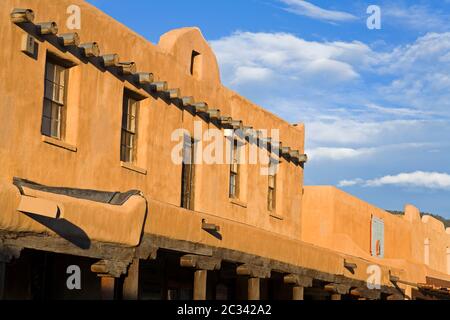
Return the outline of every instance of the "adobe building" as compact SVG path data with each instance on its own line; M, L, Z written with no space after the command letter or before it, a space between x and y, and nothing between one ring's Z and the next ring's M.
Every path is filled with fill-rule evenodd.
M448 299L450 283L450 230L430 216L421 217L417 208L406 206L405 216L394 216L332 187L303 187L303 180L306 158L304 151L304 126L290 124L222 86L216 57L198 29L186 28L171 31L163 35L156 46L82 0L3 0L0 9L0 33L2 38L0 78L0 116L3 121L0 129L0 298L7 299L310 299ZM233 152L249 156L254 147L279 162L277 174L261 174L263 163L241 163L233 156L229 163L186 161L186 154L195 156L209 129L219 130L221 142L229 142ZM67 20L78 6L81 14L81 27L75 30ZM182 161L173 161L173 151L181 142ZM277 129L278 137L271 136L272 129ZM79 274L79 285L72 276Z

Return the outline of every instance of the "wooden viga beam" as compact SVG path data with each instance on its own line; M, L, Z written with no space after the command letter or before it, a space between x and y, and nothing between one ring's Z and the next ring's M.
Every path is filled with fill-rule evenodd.
M221 116L219 119L220 124L223 126L231 126L232 124L233 119L231 117L225 116Z
M154 77L153 73L145 72L140 72L136 74L136 78L137 82L141 85L151 85L154 81Z
M183 107L187 107L193 105L194 103L194 97L190 96L184 96L186 97L182 97L181 100Z
M266 279L271 277L271 269L259 266L256 266L248 264L244 264L239 266L236 268L236 274L242 276L249 276L247 277Z
M102 58L104 67L114 67L118 66L119 60L120 59L118 54L104 54L106 55L102 55Z
M158 81L150 84L153 90L159 93L164 92L168 90L168 83L165 81Z
M120 69L122 74L125 75L134 75L132 74L136 73L136 66L135 62L120 62L119 61L118 66Z
M166 91L167 96L171 99L176 99L180 98L181 94L181 93L180 89L176 88L178 89L170 89Z
M350 290L349 294L353 296L358 297L370 299L375 300L380 299L381 295L381 294L380 290L365 288L360 287L358 288L354 288Z
M81 48L82 54L86 57L98 57L100 54L100 50L98 44L95 42L92 42L88 43L84 43L79 45L80 50Z
M193 110L194 108L195 113L207 113L208 109L208 104L204 102L198 102L193 104L192 103Z
M38 34L43 35L56 35L58 32L58 27L56 23L57 22L42 22L36 24L37 32Z
M241 130L243 127L243 121L239 120L232 120L231 123L231 127L235 130Z
M201 256L190 254L186 255L185 255L180 258L180 266L185 267L194 268L211 271L214 270L220 270L221 266L221 260L220 258L204 256Z
M280 152L283 157L290 157L291 149L290 147L282 147L281 150L281 152Z
M284 276L283 280L285 284L290 284L295 286L299 286L307 288L312 287L313 283L313 279L309 277L295 274L289 274Z
M78 34L79 33L74 32L72 33L68 33L60 34L58 37L61 44L66 47L69 46L78 46L80 43L80 38Z
M34 21L35 15L32 9L14 8L10 14L11 22L16 23L31 23Z
M207 113L210 119L218 120L220 117L220 110L218 109L208 109Z
M260 139L260 142L264 145L266 146L271 145L272 141L272 138L268 137L264 137Z
M291 150L289 154L290 158L295 162L300 163L306 163L308 159L307 155L305 154L299 154L301 153L297 150Z
M252 140L253 141L254 141L258 138L255 135L255 131L252 126L243 126L242 131L245 137Z
M329 292L342 295L350 293L349 292L351 287L348 285L332 283L333 284L329 284L325 285L324 289Z

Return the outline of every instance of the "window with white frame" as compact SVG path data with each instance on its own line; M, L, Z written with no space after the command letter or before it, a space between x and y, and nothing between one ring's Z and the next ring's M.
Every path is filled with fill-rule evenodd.
M63 140L65 132L67 83L68 81L68 68L67 68L48 57L47 58L45 72L45 78L44 101L42 118L41 131L42 134L56 139Z

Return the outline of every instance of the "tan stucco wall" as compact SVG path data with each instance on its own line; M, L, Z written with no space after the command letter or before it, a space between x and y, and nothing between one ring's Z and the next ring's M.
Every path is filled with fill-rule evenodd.
M20 51L21 38L26 32L10 21L9 14L14 7L32 8L36 14L35 22L54 21L59 25L59 33L66 33L67 7L73 4L81 6L82 30L77 30L82 42L98 41L102 53L118 53L123 61L136 61L138 71L153 72L157 80L167 80L171 88L180 88L182 96L194 96L197 101L207 102L210 107L219 108L223 115L228 115L258 129L280 129L280 137L283 144L303 152L304 126L294 127L221 85L216 58L197 28L175 30L161 37L161 45L154 45L90 5L82 1L20 0L6 0L0 8L0 29L3 41L0 59L9 62L2 66L0 73L0 93L3 100L0 113L4 125L0 126L0 161L2 165L0 181L8 185L14 175L48 185L115 191L139 189L149 198L175 205L180 205L181 166L171 162L172 148L179 143L170 141L174 129L185 128L193 133L194 120L201 121L203 131L214 126L160 99L156 99L142 90L138 91L147 98L141 102L137 166L147 170L146 176L121 167L119 157L123 91L125 87L136 90L132 85L77 58L69 52L61 52L46 41L40 41L37 61ZM267 177L259 174L259 165L249 165L244 170L246 183L242 189L245 199L239 204L231 203L228 198L229 165L199 165L196 170L195 210L207 213L296 238L300 238L301 194L304 169L287 161L282 164L279 181L277 214L284 219L270 216L267 207ZM77 147L76 153L42 142L40 132L44 86L46 50L78 64L70 72L68 98L67 143ZM192 50L201 53L203 65L201 75L190 76L190 62Z
M219 69L214 55L198 29L194 28L176 30L162 36L159 46L152 44L95 8L79 0L4 0L0 9L0 32L3 42L0 59L5 62L0 69L1 120L0 138L0 230L50 232L50 230L16 210L20 198L17 188L12 186L12 178L16 176L47 185L112 191L141 190L147 199L148 211L144 232L250 253L303 267L363 280L367 279L366 266L378 262L383 270L383 284L388 284L388 270L422 283L426 274L443 277L445 258L439 254L449 242L448 237L433 219L421 223L409 212L405 218L393 217L385 212L333 188L306 188L303 196L303 169L290 162L283 161L277 183L277 207L276 218L267 211L267 177L260 175L260 165L249 165L244 169L246 182L241 203L235 204L228 200L229 165L199 165L196 169L195 212L179 208L181 188L181 166L171 163L171 151L177 142L170 141L174 129L184 128L193 132L194 120L200 120L203 130L214 126L141 90L140 94L146 97L141 103L137 165L148 172L144 175L121 167L119 156L123 88L137 89L108 72L76 58L69 52L61 52L46 41L39 41L39 52L36 60L20 52L21 37L27 32L10 22L9 15L14 7L32 8L36 13L35 22L57 21L61 33L66 32L67 6L75 4L82 8L82 30L77 30L83 42L98 41L102 53L118 53L123 61L135 61L139 71L153 72L157 80L167 80L171 88L180 88L183 96L191 96L221 110L222 115L228 115L258 129L279 129L282 144L304 153L304 126L293 126L221 85ZM66 219L84 230L92 240L135 245L138 223L125 220L142 211L143 204L140 198L134 200L129 208L116 209L109 206L42 194L37 195L64 204ZM70 70L68 101L67 143L78 149L74 152L43 142L40 132L44 86L45 58L47 50L78 65ZM376 214L386 220L385 260L379 261L369 255L370 214ZM202 218L221 227L222 240L216 239L201 229ZM192 77L189 69L192 49L202 54L202 68ZM432 244L429 269L421 262L423 237L429 237ZM344 260L359 262L355 275L344 268ZM112 217L125 214L121 221ZM103 213L92 218L99 210ZM302 219L302 209L306 214Z
M334 187L322 186L309 186L304 188L302 225L302 240L335 251L364 258L378 264L394 265L404 270L413 280L423 278L427 275L447 274L447 249L450 245L450 233L441 222L430 216L425 216L421 219L418 209L410 205L405 206L405 216L396 216L367 203ZM382 219L385 227L384 259L373 258L370 253L371 229L371 219L372 215ZM424 255L424 242L427 237L430 241L430 262L428 268L425 264Z

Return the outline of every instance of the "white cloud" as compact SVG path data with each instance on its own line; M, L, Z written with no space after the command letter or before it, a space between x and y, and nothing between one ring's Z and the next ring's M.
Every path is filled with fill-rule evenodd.
M348 187L357 185L360 184L361 184L365 181L361 179L354 179L352 180L343 180L338 183L338 187Z
M317 6L309 2L302 0L280 0L288 6L286 10L295 14L305 16L312 18L330 22L340 22L353 21L358 19L357 17L349 13L340 11L327 10Z
M397 26L402 26L412 30L427 31L433 30L438 31L448 30L448 22L449 16L440 12L431 10L428 6L422 5L413 5L408 7L390 3L382 6L383 21L389 24Z
M308 41L287 33L263 33L237 32L229 36L211 42L220 63L224 82L232 85L250 83L254 80L256 76L262 73L264 77L272 75L273 83L281 80L292 79L304 84L315 82L319 79L322 84L329 83L333 84L351 81L359 77L358 68L363 68L371 64L372 52L368 46L358 41L348 42L324 42Z
M335 160L345 160L354 158L358 158L364 156L372 154L376 151L376 148L362 148L358 149L348 148L338 148L322 147L314 148L307 151L308 156L311 161L326 159Z
M378 122L372 121L365 121L362 119L359 121L342 119L338 119L334 121L308 121L306 127L308 131L309 139L316 144L327 144L331 143L336 144L349 144L358 145L372 143L384 138L389 135L397 135L400 131L405 133L418 127L421 123L415 120L398 120Z
M234 85L236 85L247 82L254 82L265 81L269 79L272 74L271 69L258 67L238 66L235 71L235 76L231 83Z
M306 150L311 161L326 160L344 160L357 159L368 156L374 156L379 155L383 157L385 152L389 152L402 150L407 149L434 147L434 143L402 143L398 144L388 144L374 147L354 148L326 147L319 147Z
M432 172L417 171L410 173L402 173L395 175L388 175L383 177L370 180L357 179L351 180L343 180L339 182L338 186L342 187L358 185L369 187L378 187L387 185L411 187L419 187L431 189L450 189L450 175L446 173Z

